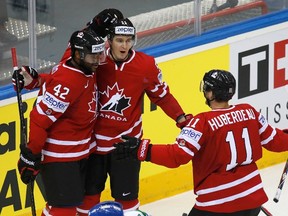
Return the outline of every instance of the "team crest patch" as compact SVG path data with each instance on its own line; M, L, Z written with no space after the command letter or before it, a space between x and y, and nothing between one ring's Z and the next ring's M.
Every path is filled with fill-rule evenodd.
M259 119L259 123L260 122L262 126L266 124L266 120L264 116L261 114Z
M186 141L182 139L180 140L178 140L178 145L183 147L186 146Z
M46 115L51 115L52 113L52 109L47 109L45 112Z
M119 83L115 83L112 87L108 86L106 91L100 92L99 92L101 96L100 97L100 103L99 101L100 106L100 110L101 112L104 111L113 112L123 116L123 111L132 105L130 103L131 97L127 97L124 93L124 89L119 89L118 84Z

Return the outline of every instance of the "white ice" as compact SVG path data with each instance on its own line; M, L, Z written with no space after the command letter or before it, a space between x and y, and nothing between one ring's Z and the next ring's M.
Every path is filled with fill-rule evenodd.
M278 202L276 204L273 200L278 186L285 163L281 163L261 170L260 171L263 182L264 188L269 198L269 201L263 205L267 209L271 212L273 216L288 216L288 182L285 182ZM182 216L182 213L189 213L193 205L195 200L195 196L192 190L187 192L183 193L167 198L163 199L141 206L140 209L154 216ZM266 216L262 211L258 216Z

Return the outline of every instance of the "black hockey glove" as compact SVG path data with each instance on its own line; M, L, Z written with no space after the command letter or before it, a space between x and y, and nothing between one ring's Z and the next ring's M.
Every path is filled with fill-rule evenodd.
M27 184L31 181L35 180L35 179L38 174L40 170L41 162L41 153L37 154L33 154L31 150L23 145L20 145L20 150L21 148L20 154L20 158L18 162L18 170L20 174L22 182L25 184Z
M150 161L151 155L151 150L152 144L150 144L150 140L148 139L143 139L143 140L125 135L123 135L121 139L125 141L114 144L115 149L114 152L116 154L116 158L119 160L124 159L134 159L142 161Z
M110 27L109 26L117 21L117 19L123 19L124 17L121 11L118 10L113 8L109 8L102 11L93 18L87 25L90 28L97 34L101 36L102 37L106 37L107 34L106 29Z
M12 77L12 81L14 88L15 91L17 91L16 80L16 73L18 73L20 91L21 90L25 87L25 89L30 90L38 86L39 83L38 78L38 73L34 68L27 66L23 66L19 69L14 71Z
M178 121L176 122L176 126L181 129L185 127L191 120L193 117L193 115L192 114L188 114L186 115L182 115L177 118ZM185 120L179 123L178 122L183 116L185 119Z

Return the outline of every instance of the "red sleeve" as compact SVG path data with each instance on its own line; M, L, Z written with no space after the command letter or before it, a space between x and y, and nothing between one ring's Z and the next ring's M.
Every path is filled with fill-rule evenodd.
M70 42L64 53L60 61L60 62L65 61L69 58L71 57L71 51Z
M46 83L47 78L49 75L50 74L39 74L40 82L39 81L39 86L37 87L40 87L45 81Z
M151 101L162 109L168 116L176 121L177 117L178 117L183 114L184 114L184 112L178 102L175 98L171 93L169 87L166 82L162 81L162 72L156 63L154 58L150 57L147 57L146 60L147 70L149 74L147 80L149 80L148 83L147 88L144 90Z
M282 130L275 128L274 130L273 128L269 126L265 131L266 135L269 134L267 135L265 140L262 141L262 146L269 151L278 152L288 151L288 134L284 133Z
M74 101L78 99L81 94L81 91L79 91L78 86L82 84L81 80L77 80L77 76L73 76L74 74L72 72L67 82L67 75L69 72L59 66L57 70L62 72L57 72L55 71L53 75L48 76L45 83L42 87L44 89L45 87L45 92L40 90L36 105L33 108L30 114L30 124L29 141L28 145L33 153L40 153L45 143L47 136L47 131L52 125L55 122L65 113L68 108ZM62 95L57 93L59 90L60 87L62 92L66 92L65 97ZM78 82L77 84L76 79Z
M30 148L34 155L35 154L41 153L41 149L42 150L46 140L47 136L47 134L46 129L43 128L38 125L32 119L30 122L29 143L28 141L28 144L29 150Z
M288 134L285 133L281 130L277 128L272 127L268 122L265 117L254 109L255 111L253 112L257 113L259 131L261 146L270 151L277 152L279 152L288 151Z
M181 165L186 164L190 161L192 160L192 156L191 156L181 149L178 144L169 144L167 145L153 145L151 149L151 162L155 164L164 166L170 168L176 168L180 166Z
M158 105L168 116L176 121L177 117L185 113L181 107L178 102L173 95L169 93L163 98L161 100L157 101L156 105Z

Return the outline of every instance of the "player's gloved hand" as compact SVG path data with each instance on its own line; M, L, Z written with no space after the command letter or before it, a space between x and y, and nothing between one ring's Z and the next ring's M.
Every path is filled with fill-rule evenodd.
M24 88L28 90L30 90L38 86L39 84L38 76L38 72L33 68L28 66L23 66L19 69L14 71L12 77L12 81L14 88L15 91L17 91L16 80L16 73L18 73L20 91L21 90Z
M106 29L118 19L123 19L124 17L121 11L118 10L113 8L109 8L102 11L98 14L87 24L94 32L102 37L106 37L107 34Z
M20 145L20 158L18 162L18 170L20 174L22 182L25 184L27 184L31 181L35 180L35 179L38 174L40 170L41 162L41 153L37 154L33 154L31 150L23 145Z
M178 120L176 124L177 127L181 129L187 125L193 117L193 115L191 114L186 114L188 115L183 115L178 117L177 120ZM183 116L185 119L185 120L180 121Z
M125 135L124 135L120 138L122 138L123 142L115 143L114 146L115 148L114 153L115 153L118 160L125 159L134 159L142 161L147 160L145 161L150 161L151 155L151 148L152 146L149 139L144 139L142 140L138 138L132 137Z

